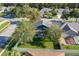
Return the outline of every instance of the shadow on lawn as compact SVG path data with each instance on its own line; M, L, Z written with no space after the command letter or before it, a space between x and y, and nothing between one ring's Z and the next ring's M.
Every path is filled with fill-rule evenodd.
M41 41L43 40L39 38L34 38L34 41L30 43L30 44L40 47L45 48L45 47Z
M54 47L54 49L61 49L60 44L59 43L55 44L57 43L53 43Z

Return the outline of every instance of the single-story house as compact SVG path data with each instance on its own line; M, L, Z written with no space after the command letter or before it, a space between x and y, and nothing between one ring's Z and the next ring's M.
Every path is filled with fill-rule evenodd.
M68 8L64 9L60 8L55 10L57 11L57 13L61 15L64 11L65 14L71 13L69 12L73 10L69 10Z
M37 22L33 24L36 29L37 31L38 29L37 35L36 33L36 37L40 38L44 38L45 36L45 34L43 34L44 30L51 27L52 26L52 22L40 20L40 21Z
M49 12L53 9L49 8L43 8L40 10L41 16L45 13Z
M51 22L48 20L41 20L33 24L34 26L35 27L39 30L45 30L45 28L50 28L52 26L52 22Z

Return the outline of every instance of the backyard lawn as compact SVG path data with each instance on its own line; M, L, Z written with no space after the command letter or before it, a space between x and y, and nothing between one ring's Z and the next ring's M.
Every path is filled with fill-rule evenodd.
M50 49L54 49L53 42L47 41L40 41L42 42L37 41L36 42L30 43L19 44L18 47L21 48L45 48Z
M28 43L19 45L18 47L21 48L43 48L54 49L53 44L52 42L45 42L44 45L46 47L42 47L40 44L39 46L30 44Z

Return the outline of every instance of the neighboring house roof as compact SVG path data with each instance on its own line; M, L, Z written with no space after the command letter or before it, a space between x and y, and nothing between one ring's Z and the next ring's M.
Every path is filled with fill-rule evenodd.
M49 12L53 9L49 8L42 8L40 11L40 12L42 16L45 12Z
M79 23L65 23L61 28L63 29L67 24L70 29L71 30L77 33L79 32Z
M44 26L48 27L48 28L52 26L52 22L48 21L45 21L41 20L33 24L34 26L34 27L38 28L39 26L43 26L44 28Z
M65 53L63 52L54 52L42 51L28 51L28 54L31 56L65 56ZM27 53L26 52L26 54L27 54Z
M67 9L69 8L65 9L63 9L59 8L61 9L56 9L56 10L58 14L62 14L63 12L68 13L72 10Z
M4 12L9 11L14 8L14 6L10 6L8 7L4 7L0 8L0 12Z
M56 9L57 13L62 14L62 12L65 10L63 9Z

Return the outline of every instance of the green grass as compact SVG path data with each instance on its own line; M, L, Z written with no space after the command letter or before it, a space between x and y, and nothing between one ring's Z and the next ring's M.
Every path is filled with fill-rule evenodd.
M4 30L3 28L9 24L9 22L6 22L0 25L0 30L1 30L0 32ZM3 30L2 30L3 29Z
M66 45L68 46L64 45L63 46L62 45L63 49L70 49L75 50L79 50L79 45Z
M6 14L2 12L1 14L0 12L0 17L4 16Z
M18 47L21 48L45 48L50 49L54 49L53 42L49 42L44 41L40 42L43 44L38 43L38 44L34 42L32 43L34 44L27 43L23 44L19 44ZM38 40L38 42L39 42L39 41Z
M45 42L44 45L46 48L51 49L53 48L54 50L53 42Z
M27 44L22 44L17 47L21 48L42 48L39 46L40 47L37 46L26 43Z
M64 54L79 54L79 52L67 52Z
M30 44L31 43L22 44L17 47L22 48L45 48L50 49L54 49L53 44L52 42L45 42L44 45L46 47L42 47L40 44L39 46Z
M54 19L58 18L57 17L57 15L51 17Z

